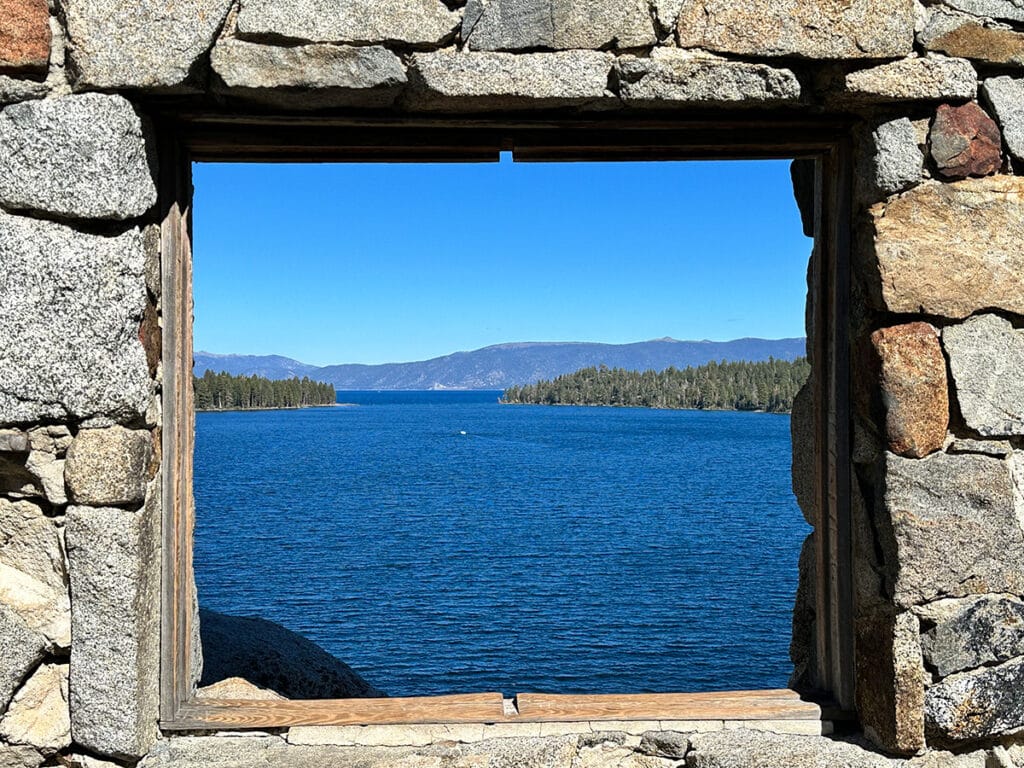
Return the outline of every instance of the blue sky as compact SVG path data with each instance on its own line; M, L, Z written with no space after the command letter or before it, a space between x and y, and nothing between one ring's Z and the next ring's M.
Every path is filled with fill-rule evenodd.
M280 354L313 364L417 360L509 341L593 341L619 343L663 337L721 340L750 336L770 338L802 336L806 266L812 243L802 233L789 181L788 161L528 164L503 161L486 164L343 164L315 165L197 164L194 169L195 349L219 353Z

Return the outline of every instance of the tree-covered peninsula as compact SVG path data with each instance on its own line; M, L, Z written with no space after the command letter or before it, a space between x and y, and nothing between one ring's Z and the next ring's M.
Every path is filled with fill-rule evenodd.
M632 371L619 368L590 367L535 384L509 388L503 393L502 402L512 404L593 405L713 410L761 410L771 412L787 412L791 410L794 397L811 372L806 357L791 361L770 359L763 362L718 362L682 369L670 367L662 371Z
M216 374L208 369L202 377L194 377L195 397L195 407L197 411L217 410L251 410L332 405L336 404L336 394L334 386L327 383L312 381L307 377L282 380L273 380L260 376L233 376L225 372Z

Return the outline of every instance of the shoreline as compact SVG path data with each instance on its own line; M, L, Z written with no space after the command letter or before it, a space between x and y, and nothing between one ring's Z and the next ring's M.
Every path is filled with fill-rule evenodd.
M351 407L356 407L356 403L327 403L323 404L315 404L299 406L274 406L251 408L195 408L195 413L215 413L238 412L276 411L281 410L302 410L314 408Z
M772 415L791 415L792 410L776 411L771 411L763 409L709 408L694 408L663 406L653 406L599 403L542 403L520 402L507 402L499 400L500 405L522 406L565 407L623 408L634 408L648 410L705 412L754 413Z

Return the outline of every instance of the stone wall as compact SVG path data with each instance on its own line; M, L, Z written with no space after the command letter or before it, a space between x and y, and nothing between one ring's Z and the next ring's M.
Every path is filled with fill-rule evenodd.
M0 766L144 766L331 765L446 766L995 766L1024 765L1024 750L1011 735L1024 724L1024 179L1024 39L1024 6L1014 0L381 0L0 0ZM161 368L161 293L155 115L185 109L200 114L390 115L397 118L515 114L520 121L661 116L684 124L690 115L743 116L755 125L798 115L848 117L855 153L852 302L855 603L858 733L840 739L701 723L611 724L513 728L297 729L272 735L169 736L158 729ZM795 686L807 681L814 616L812 557L805 557L794 640ZM794 416L796 489L808 520L818 520L808 487L807 395Z

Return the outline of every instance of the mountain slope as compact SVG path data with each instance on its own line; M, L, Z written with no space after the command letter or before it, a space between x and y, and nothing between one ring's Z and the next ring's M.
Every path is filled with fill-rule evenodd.
M509 386L527 384L572 372L584 367L604 365L635 370L662 370L670 366L678 368L701 365L713 361L761 361L770 358L792 360L805 354L805 340L801 338L774 340L745 338L726 342L690 341L663 339L619 345L575 342L528 342L495 345L468 352L460 352L424 361L375 365L345 364L316 368L284 357L195 354L195 371L199 376L208 368L215 371L226 370L230 373L286 378L297 375L331 383L339 390L414 389L503 389Z

